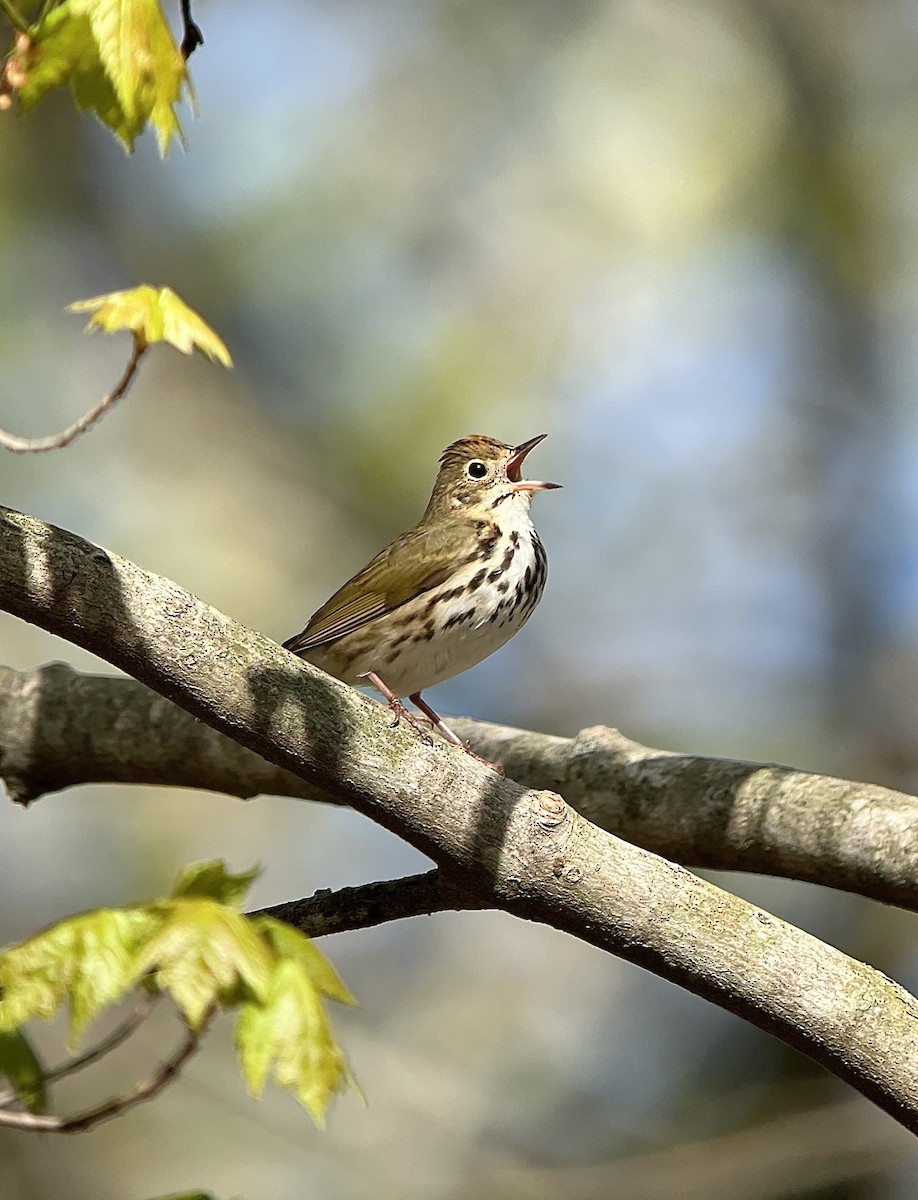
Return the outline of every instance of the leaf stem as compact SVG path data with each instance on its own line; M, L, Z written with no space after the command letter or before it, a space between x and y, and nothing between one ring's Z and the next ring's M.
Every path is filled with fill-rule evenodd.
M0 0L0 9L6 16L15 29L23 33L27 33L30 28L29 24L23 16L19 12L11 0Z
M133 1034L152 1012L159 996L144 994L138 1000L134 1008L127 1018L107 1036L83 1054L48 1070L45 1075L46 1081L53 1081L73 1073L93 1064L110 1053L121 1045Z
M49 1114L35 1114L27 1112L0 1111L0 1125L34 1131L68 1133L80 1132L115 1117L139 1104L151 1099L166 1087L179 1073L187 1061L196 1051L213 1015L212 1009L206 1016L199 1033L188 1027L184 1040L173 1054L160 1068L156 1074L125 1095L118 1097L70 1118L65 1118Z
M182 57L187 60L197 47L204 44L204 39L200 29L194 21L191 12L191 0L181 0L181 10L184 34L181 46Z
M140 335L135 334L131 357L121 378L113 390L69 427L56 434L37 438L23 438L0 429L0 447L15 453L36 453L64 447L95 424L107 410L126 394L136 374L140 360L148 347L146 340ZM6 4L6 0L0 0L0 5Z
M149 1016L159 996L142 995L127 1018L112 1031L109 1035L83 1054L45 1071L44 1080L46 1084L73 1073L91 1065L117 1048L126 1041ZM0 1091L0 1110L13 1108L18 1104L19 1098L13 1087Z

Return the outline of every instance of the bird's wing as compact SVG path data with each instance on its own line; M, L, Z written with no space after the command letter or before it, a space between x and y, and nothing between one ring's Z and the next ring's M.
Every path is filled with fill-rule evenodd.
M316 647L332 643L399 607L448 579L457 561L456 541L443 529L422 526L411 529L396 539L361 571L339 589L312 617L302 632L284 643L285 648L294 653L301 654Z

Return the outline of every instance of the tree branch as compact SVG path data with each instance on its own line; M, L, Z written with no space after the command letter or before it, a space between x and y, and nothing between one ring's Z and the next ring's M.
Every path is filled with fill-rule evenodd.
M7 18L13 28L22 33L27 33L29 29L29 24L18 10L11 0L0 0L0 9Z
M747 871L794 878L849 891L914 910L918 908L918 799L885 788L806 773L785 767L671 753L642 746L613 729L597 726L568 739L451 717L456 730L481 756L502 764L509 776L528 787L557 789L573 807L597 826L686 866ZM245 798L267 793L335 803L329 792L273 765L202 723L132 678L80 674L57 662L22 673L0 666L0 774L13 800L26 805L44 793L86 783L157 784L211 790Z
M181 53L186 61L196 49L204 44L204 39L200 29L194 21L191 12L191 0L181 0L181 13L183 25L183 36L181 46Z
M275 764L383 824L434 860L448 879L484 903L553 926L655 972L742 1016L826 1065L914 1132L918 1132L918 1001L884 975L679 867L613 836L581 817L552 792L526 790L444 743L427 746L402 727L392 728L380 707L287 653L268 638L243 628L174 584L64 531L8 509L0 509L0 606L100 655Z
M476 897L464 892L445 881L437 869L418 875L339 889L319 889L311 897L283 903L259 910L249 915L266 915L291 925L313 938L351 930L367 928L390 921L445 911L459 911L492 907Z
M199 1046L213 1013L206 1017L201 1030L197 1032L187 1027L186 1035L179 1047L151 1078L135 1087L131 1092L69 1118L50 1114L0 1110L0 1125L31 1131L66 1133L82 1132L113 1118L153 1098L172 1082Z
M137 372L140 360L148 348L147 342L135 334L133 341L132 353L124 372L115 387L92 408L83 414L79 419L59 433L43 437L25 438L0 429L0 447L15 453L39 453L64 447L90 428L119 400L126 394Z
M75 1073L91 1065L105 1057L129 1039L150 1014L159 996L143 992L137 1000L131 1012L113 1031L80 1055L69 1059L43 1072L46 1084ZM0 1109L8 1109L19 1104L19 1097L15 1087L0 1089Z

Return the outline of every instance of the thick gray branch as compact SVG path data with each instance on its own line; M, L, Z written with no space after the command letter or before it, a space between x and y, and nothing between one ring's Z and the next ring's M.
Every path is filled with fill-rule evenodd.
M595 825L686 866L751 871L800 879L854 892L910 909L918 909L918 799L880 787L810 774L783 767L671 753L639 745L613 729L597 726L569 739L451 717L451 724L482 756L501 763L510 777L530 787L554 789ZM51 664L26 673L0 667L0 773L13 799L26 804L44 793L83 783L161 784L212 790L246 798L265 793L328 801L335 799L320 787L272 765L130 678L79 674L64 664Z
M918 1001L882 974L675 865L610 835L579 815L553 793L527 790L443 743L425 747L408 729L391 728L384 710L291 656L266 637L245 629L170 582L34 518L0 508L0 606L102 656L264 757L390 828L435 861L445 875L483 903L559 928L621 956L728 1008L814 1057L916 1132L918 1125Z

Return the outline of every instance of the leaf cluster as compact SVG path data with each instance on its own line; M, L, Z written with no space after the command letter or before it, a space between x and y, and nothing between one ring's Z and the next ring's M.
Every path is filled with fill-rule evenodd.
M78 108L94 113L130 150L147 123L154 129L161 154L165 155L173 138L184 139L174 106L191 87L184 56L175 41L158 0L66 0L53 6L43 5L35 22L19 32L2 71L7 93L17 94L22 113L30 112L54 89L68 85Z
M238 910L255 873L233 875L216 861L185 870L169 897L123 908L98 910L71 917L0 953L0 1076L9 1086L0 1092L0 1108L15 1106L35 1115L47 1113L48 1083L107 1052L105 1044L56 1070L46 1070L24 1030L31 1020L51 1020L65 1005L69 1012L69 1045L72 1052L90 1023L133 990L172 997L188 1027L192 1049L217 1010L235 1011L237 1052L249 1090L259 1095L270 1077L292 1092L320 1125L331 1097L353 1080L329 1024L324 1001L354 1002L333 968L305 936L265 915L247 917ZM11 108L15 97L20 113L29 113L55 89L68 87L78 108L95 113L130 150L146 125L153 127L162 156L182 133L174 108L186 90L193 97L185 59L204 39L191 18L189 2L181 4L185 36L178 48L158 0L0 0L0 11L13 27L13 44L0 61L0 110ZM231 355L218 335L168 287L143 286L76 302L70 310L90 314L89 328L111 333L127 329L134 337L133 353L121 381L103 400L60 434L28 440L0 430L0 445L17 452L48 450L69 444L125 394L149 345L165 341L188 355L197 350L228 367ZM83 1127L119 1109L115 1103L69 1123ZM172 1076L169 1063L142 1092L151 1095ZM175 1071L184 1059L184 1050L173 1061Z
M231 874L220 861L187 867L169 897L122 908L96 910L66 919L0 954L0 1075L8 1080L23 1107L38 1113L46 1110L45 1072L22 1028L33 1019L51 1020L65 1004L69 1009L69 1046L72 1051L90 1023L134 988L170 995L192 1031L201 1033L216 1009L236 1011L236 1046L246 1083L254 1096L260 1094L269 1076L291 1091L320 1125L332 1095L354 1081L333 1035L323 1001L355 1002L330 964L305 935L267 916L247 916L237 911L256 873Z

